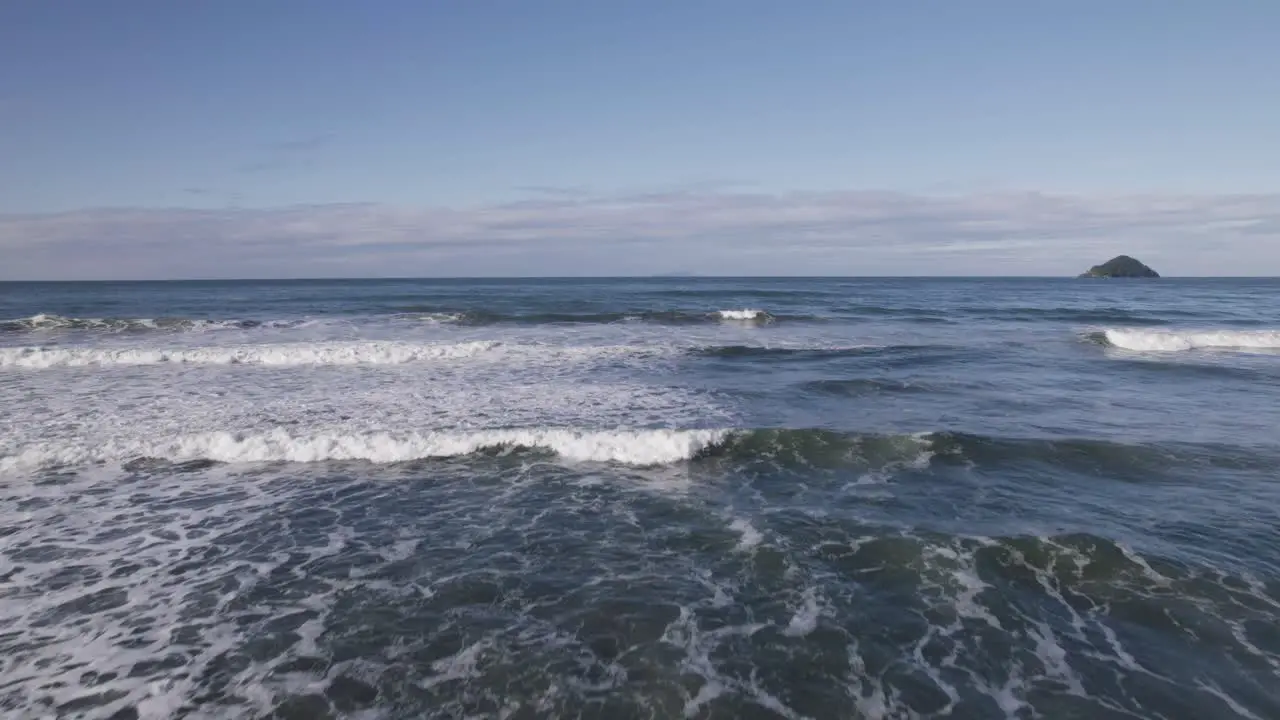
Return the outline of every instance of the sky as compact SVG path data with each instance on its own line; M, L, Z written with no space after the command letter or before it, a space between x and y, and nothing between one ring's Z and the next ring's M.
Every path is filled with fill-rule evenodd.
M112 2L28 1L0 2L0 279L498 275L626 275L660 273L843 275L1070 275L1122 252L1138 256L1167 275L1280 275L1280 2L1272 0L1132 0L1125 2L738 0L463 0L351 2L344 0L120 0Z

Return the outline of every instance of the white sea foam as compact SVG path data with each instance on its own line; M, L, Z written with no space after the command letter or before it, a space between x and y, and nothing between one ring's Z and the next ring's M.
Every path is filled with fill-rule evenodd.
M42 467L125 462L144 458L176 462L203 460L227 463L286 462L299 463L348 460L362 460L380 464L466 455L489 449L531 448L548 450L565 459L582 462L611 462L641 466L663 465L688 460L701 451L724 441L730 432L723 430L642 430L587 431L547 428L394 434L386 432L338 434L293 435L281 429L252 434L213 432L159 439L114 440L94 447L72 443L37 443L0 458L0 472Z
M1214 330L1193 332L1141 329L1107 329L1104 333L1107 342L1114 347L1141 352L1173 352L1200 349L1280 349L1280 331L1252 331Z
M158 330L196 332L216 330L240 330L254 328L281 329L305 326L314 321L301 319L289 320L270 320L258 321L230 319L146 318L87 318L64 316L51 313L39 313L29 317L5 320L0 320L0 329L12 331L25 331L88 330L104 332L114 332Z
M758 309L732 309L728 310L718 310L717 315L723 320L746 321L753 321L766 320L771 317L766 311Z
M763 541L764 537L762 533L752 525L750 521L744 518L735 518L730 525L730 529L740 533L741 537L735 549L741 552L750 552L759 545Z
M0 367L37 368L99 366L172 364L205 364L226 365L233 364L286 366L307 365L399 364L427 360L471 357L495 349L499 343L479 341L447 344L420 344L400 342L343 342L268 344L231 346L156 348L134 347L111 348L61 347L29 347L0 348Z
M62 367L161 365L238 365L305 366L395 365L433 360L451 360L493 355L526 359L573 360L623 356L649 357L678 352L675 347L652 347L640 345L599 346L587 345L511 344L490 340L473 340L461 342L424 343L393 341L338 341L159 347L139 346L108 347L58 346L29 346L0 348L0 368L21 368L38 369Z
M402 318L419 321L427 324L436 325L457 323L461 322L465 319L465 315L461 313L435 312L418 312L416 313L407 313L400 316Z
M822 612L822 608L818 601L816 591L812 588L807 588L803 593L803 604L797 609L782 634L793 637L805 637L816 630Z

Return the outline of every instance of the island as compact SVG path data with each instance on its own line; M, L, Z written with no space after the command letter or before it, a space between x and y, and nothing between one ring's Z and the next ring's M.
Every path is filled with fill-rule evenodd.
M1078 277L1084 278L1160 278L1159 274L1148 266L1137 260L1126 255L1121 255L1103 264L1092 267L1089 271Z

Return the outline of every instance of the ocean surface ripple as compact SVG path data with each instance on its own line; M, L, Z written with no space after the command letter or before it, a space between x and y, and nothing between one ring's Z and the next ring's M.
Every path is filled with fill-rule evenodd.
M1280 281L1168 280L1129 283L1070 280L692 279L0 284L0 715L27 718L831 718L1276 718L1280 706Z

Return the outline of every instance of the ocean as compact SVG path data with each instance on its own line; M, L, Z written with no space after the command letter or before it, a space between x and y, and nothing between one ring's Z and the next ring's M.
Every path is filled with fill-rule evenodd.
M647 279L0 284L0 714L16 718L610 718L1280 718L1280 280L840 279Z

